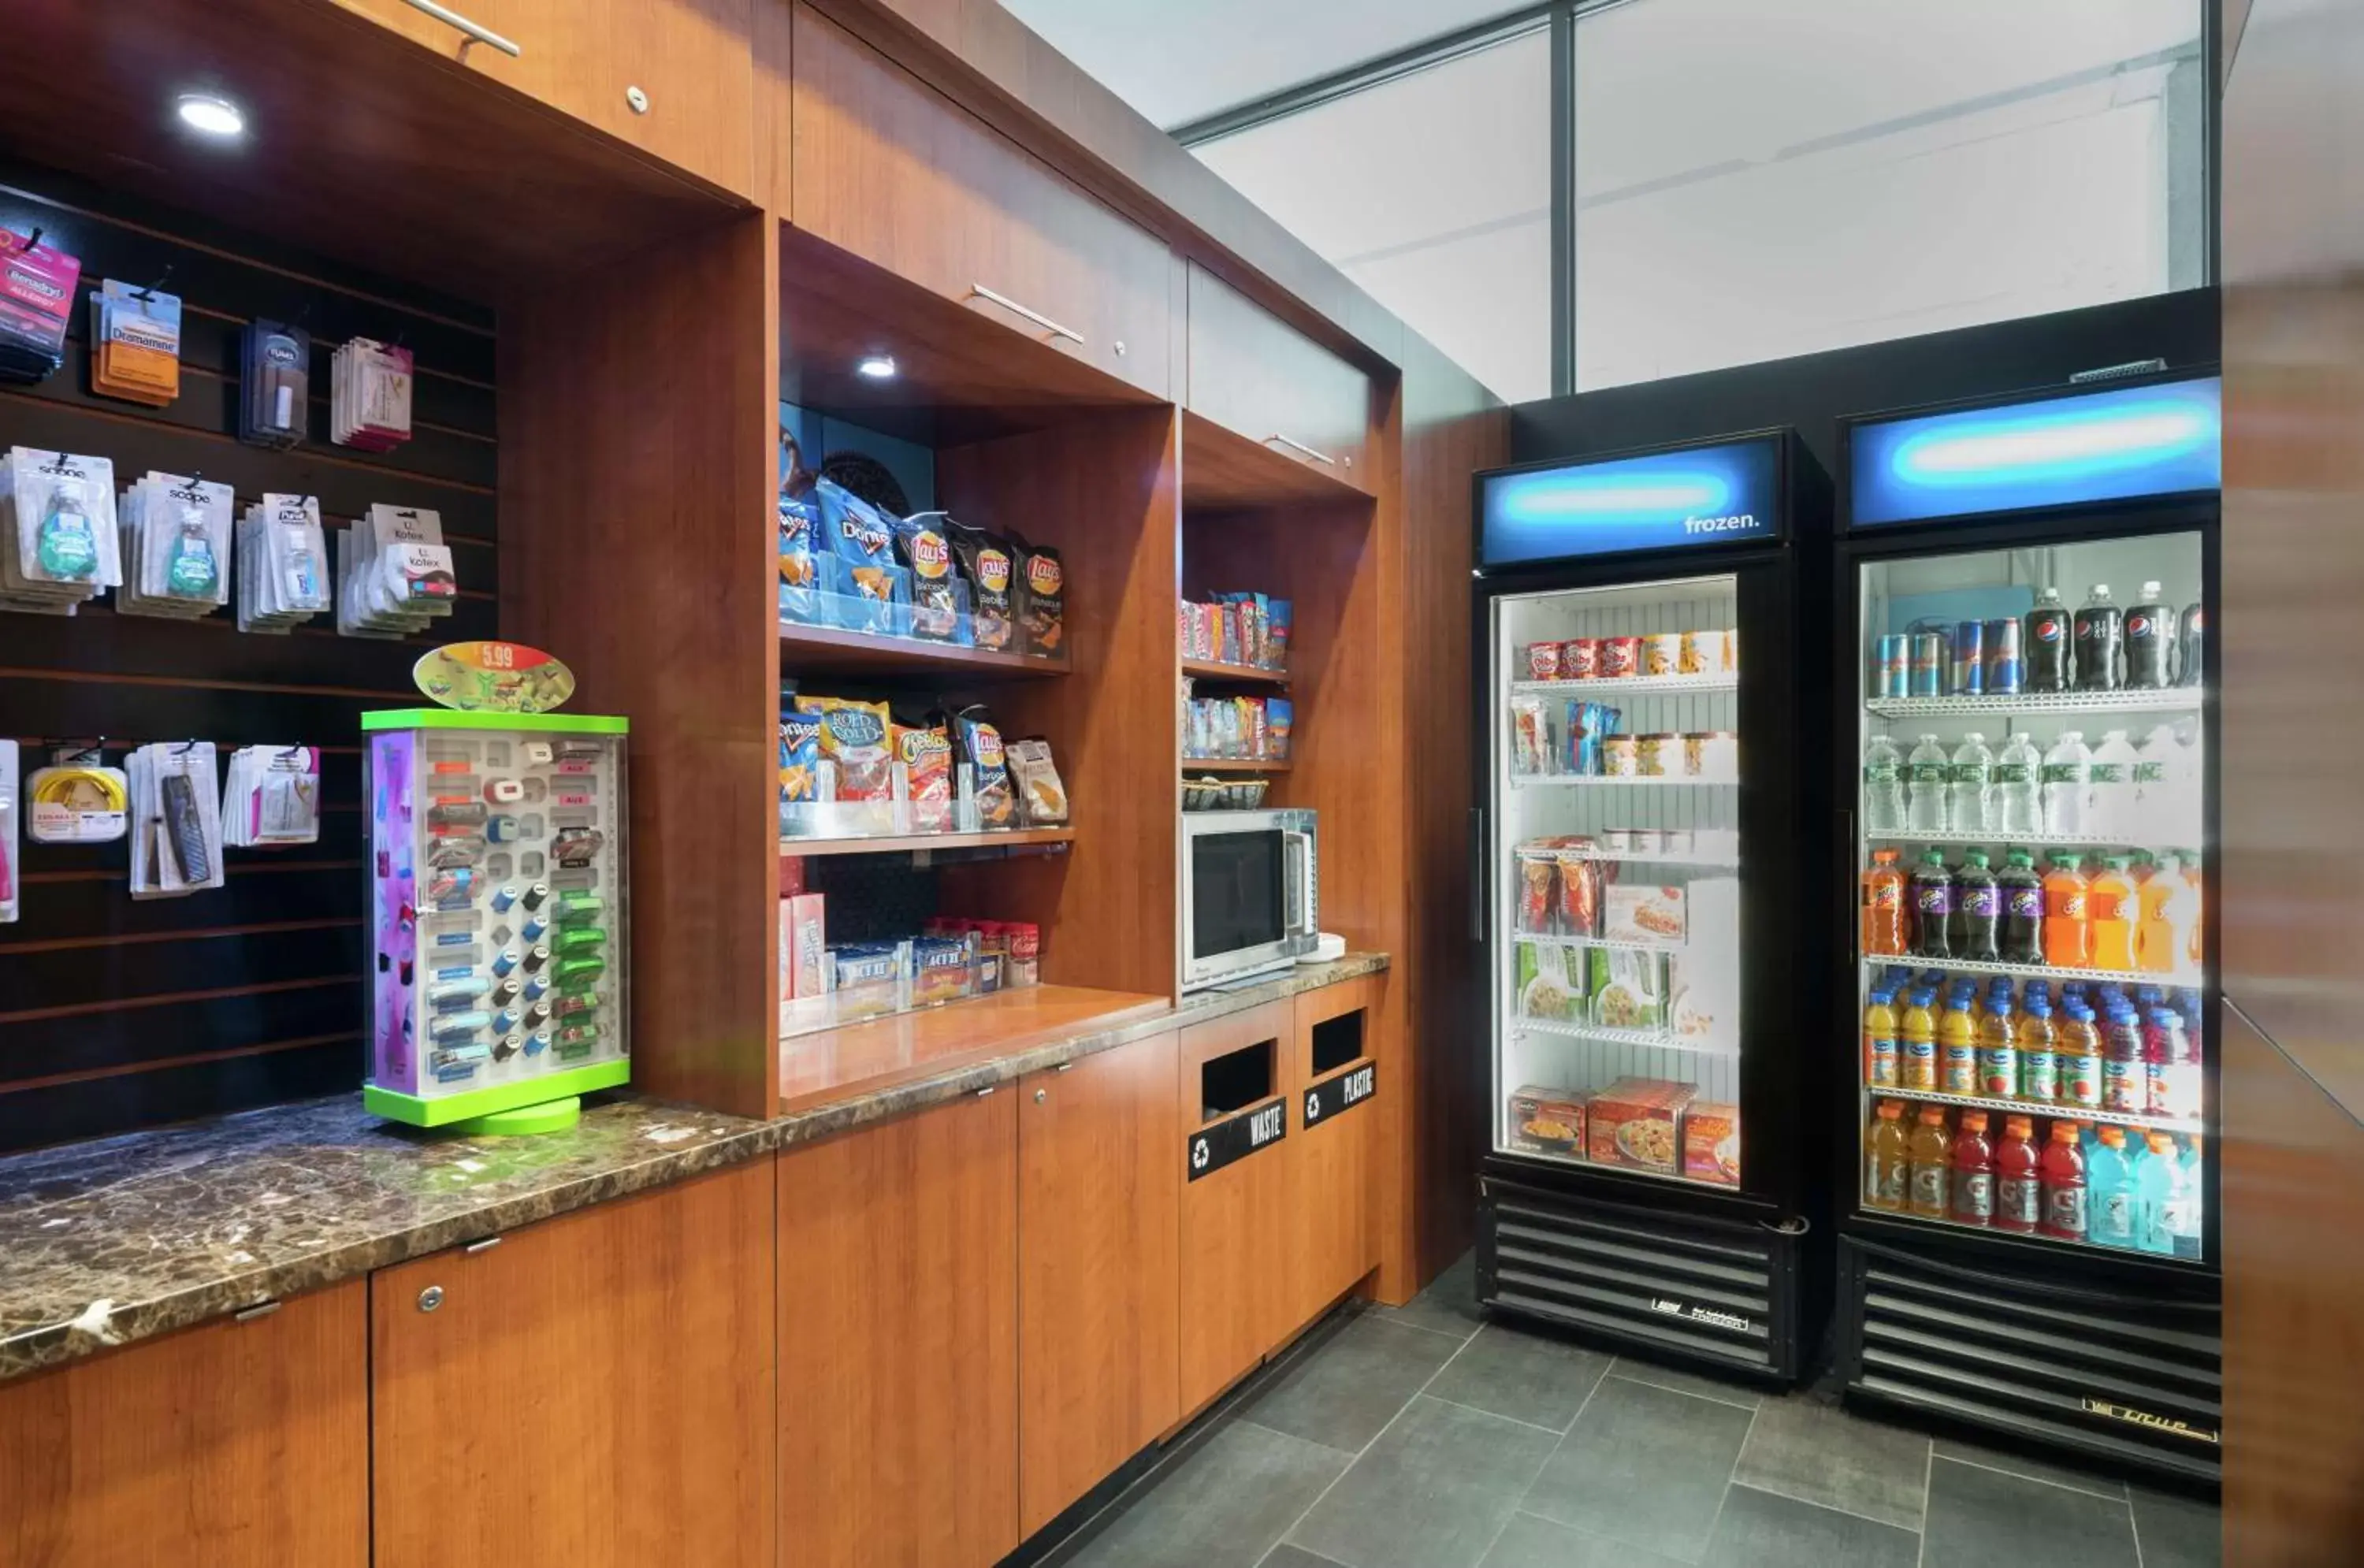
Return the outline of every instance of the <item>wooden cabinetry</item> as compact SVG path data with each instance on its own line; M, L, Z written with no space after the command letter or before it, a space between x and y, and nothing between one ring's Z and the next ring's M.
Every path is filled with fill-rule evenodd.
M445 8L518 47L515 56L402 0L336 0L344 8L363 15L422 46L736 195L752 193L753 103L752 30L755 0L452 0Z
M1337 482L1366 494L1375 494L1377 481L1367 454L1372 412L1371 381L1359 370L1289 328L1193 262L1188 268L1186 406L1190 411L1260 445L1312 466Z
M379 1272L371 1283L374 1568L629 1568L671 1561L725 1568L769 1568L775 1560L774 1170L759 1162L530 1227L476 1248L455 1249Z
M1288 1237L1282 1253L1288 1267L1288 1331L1294 1332L1357 1284L1376 1266L1373 1151L1378 1142L1379 1114L1370 1103L1378 1095L1377 1065L1373 1055L1383 981L1367 977L1298 995L1295 999L1291 1042L1297 1083L1288 1143L1292 1194Z
M1019 1398L1020 1532L1030 1536L1171 1427L1180 1417L1176 1390L1176 1205L1182 1165L1173 1130L1176 1036L1167 1032L1019 1080Z
M1010 1086L783 1154L778 1161L780 1485L779 1515L785 1561L854 1568L987 1568L1018 1546L1017 1278L1017 1090Z
M369 1470L364 1282L357 1280L297 1298L247 1321L221 1320L0 1388L0 1562L17 1568L363 1568L368 1562Z
M1164 397L1169 389L1170 261L1165 247L818 13L799 5L793 18L793 222L799 228L1148 393Z
M1176 1120L1169 1137L1176 1157L1188 1165L1180 1208L1179 1379L1184 1411L1199 1409L1252 1368L1296 1326L1288 1295L1291 1267L1286 1254L1296 1201L1288 1138L1295 1086L1292 1005L1284 1000L1186 1029L1179 1035Z

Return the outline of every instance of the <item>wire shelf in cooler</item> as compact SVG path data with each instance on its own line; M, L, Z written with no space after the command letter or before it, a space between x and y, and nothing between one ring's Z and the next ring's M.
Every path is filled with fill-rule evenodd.
M2171 835L2076 834L2036 832L1907 830L1868 830L1864 838L1874 843L1939 845L2123 848L2167 848L2201 843L2202 837L2201 827L2194 823Z
M1699 675L1649 676L1514 681L1511 690L1520 695L1589 696L1594 695L1675 695L1736 691L1737 676L1730 673Z
M2201 712L2204 694L2198 688L2133 688L2106 692L2030 693L1866 698L1865 710L1880 717L1900 718L1990 714L2008 715L2061 713Z
M1717 869L1737 869L1741 862L1736 855L1699 853L1690 851L1613 851L1554 848L1546 851L1556 857L1589 861L1640 863L1653 865L1674 865Z
M1729 1193L1737 1190L1738 1183L1711 1181L1675 1171L1663 1171L1635 1164L1596 1162L1580 1154L1517 1147L1498 1140L1496 1152L1504 1157L1563 1167L1602 1172L1622 1177L1638 1177Z
M2196 988L2203 984L2203 975L2187 971L2154 972L2083 968L1903 954L1900 955L1865 955L1863 961L1868 968L1904 967L1917 972L1932 968L1949 972L2136 985L2157 985L2169 988Z
M1689 951L1688 944L1681 942L1649 942L1605 939L1595 937L1516 931L1511 934L1515 941L1568 948L1598 948L1609 950L1674 953Z
M1866 1085L1863 1093L1870 1098L1931 1103L2016 1115L2104 1125L2112 1125L2188 1135L2206 1133L2203 1119L2149 1113L2113 1112L2082 1106L2023 1101L2011 1098Z
M1681 1051L1706 1056L1738 1056L1737 1048L1705 1044L1684 1038L1667 1030L1629 1029L1520 1017L1511 1020L1509 1027L1514 1030L1528 1030L1568 1038L1589 1040L1610 1044Z
M1515 788L1570 785L1598 786L1603 785L1646 786L1737 787L1735 779L1681 775L1539 774L1512 775L1511 783Z

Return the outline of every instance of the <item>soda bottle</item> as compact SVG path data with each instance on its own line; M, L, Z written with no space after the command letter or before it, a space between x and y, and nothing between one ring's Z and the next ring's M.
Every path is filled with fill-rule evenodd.
M2178 629L2177 643L2177 684L2185 687L2198 687L2204 684L2205 615L2202 605L2195 603L2184 611Z
M1894 993L1887 989L1874 990L1864 1017L1865 1064L1866 1084L1873 1087L1893 1089L1901 1087L1899 1021L1893 1004Z
M2103 1054L2102 1108L2117 1113L2138 1114L2147 1109L2147 1073L2145 1032L2131 1006L2120 1005L2110 1009L2102 1034Z
M1908 827L1912 833L1945 832L1947 821L1946 796L1951 762L1935 734L1924 734L1910 755L1905 774Z
M2093 750L2088 762L2088 789L2083 831L2098 837L2133 837L2135 817L2134 772L2141 758L2123 729L2105 732L2102 744Z
M2065 729L2044 757L2040 772L2045 830L2056 835L2073 836L2085 832L2084 811L2089 785L2090 759L2080 731Z
M1984 1227L1992 1223L1995 1208L1995 1160L1993 1148L1987 1136L1989 1117L1982 1111L1964 1110L1952 1146L1951 1218L1959 1223Z
M2005 1118L2004 1134L1994 1151L1996 1194L1993 1228L2019 1234L2032 1234L2038 1229L2042 1213L2038 1152L2033 1141L2033 1122L2030 1117L2015 1115Z
M1969 732L1952 756L1948 819L1951 831L1967 837L1991 830L1996 825L1990 780L1996 761L1980 733Z
M2063 1020L2057 1028L2059 1088L2055 1101L2063 1106L2096 1110L2102 1106L2104 1071L2102 1057L2102 1044L2091 1009L2080 1001L2064 1003Z
M2087 1170L2090 1240L2097 1244L2131 1250L2136 1247L2141 1231L2140 1203L2135 1172L2126 1151L2124 1129L2111 1126L2099 1129L2097 1144L2089 1160Z
M2107 584L2095 584L2085 605L2077 610L2074 619L2076 688L2088 691L2114 691L2120 686L2120 663L2124 636L2124 613L2113 601Z
M1903 1105L1892 1099L1879 1102L1867 1139L1867 1168L1864 1202L1868 1208L1901 1213L1906 1206L1909 1184L1909 1139L1902 1122Z
M1953 906L1954 883L1939 848L1927 848L1912 875L1912 892L1914 951L1919 956L1938 959L1950 958L1949 929Z
M1906 829L1904 793L1901 778L1902 759L1892 741L1884 734L1874 736L1866 749L1863 763L1866 830L1874 833L1895 833Z
M2018 1097L2030 1102L2049 1105L2059 1101L2060 1081L2056 1033L2048 999L2031 986L2015 1029L2015 1043L2020 1061L2021 1086Z
M2008 996L1991 994L1988 1011L1979 1027L1979 1093L1989 1098L2014 1098L2019 1095L2021 1084L2017 1043L2017 1030Z
M2103 869L2090 880L2087 897L2091 963L2096 969L2122 971L2134 969L2138 908L2135 887L2127 874L2128 857L2121 854L2103 857Z
M2032 868L2032 855L2027 851L2014 850L2009 852L2005 868L1997 877L2002 910L1999 952L2002 962L2037 965L2045 962L2043 940L2044 885Z
M2185 890L2175 856L2163 857L2151 877L2136 890L2137 909L2134 947L2135 968L2147 973L2169 973L2178 967L2179 933L2173 919L2177 895Z
M2178 630L2176 610L2163 600L2160 583L2155 581L2143 583L2140 602L2127 609L2124 622L2126 673L2125 685L2134 689L2161 689L2170 685L2170 668Z
M1957 994L1949 1003L1936 1026L1939 1061L1939 1086L1943 1093L1973 1096L1979 1092L1979 1029L1971 1015L1969 995Z
M1947 1217L1951 1165L1952 1140L1945 1120L1946 1111L1941 1106L1922 1106L1909 1144L1909 1207L1912 1212L1924 1218L1943 1219Z
M1991 772L1992 818L1990 828L2009 835L2041 833L2043 827L2038 779L2041 759L2028 734L2015 730L2008 735L2005 745Z
M2088 1195L2086 1162L2080 1138L2080 1125L2069 1119L2055 1119L2039 1165L2043 1208L2040 1233L2058 1240L2082 1241L2088 1237Z
M2089 884L2079 869L2079 856L2058 852L2052 857L2052 867L2044 879L2044 908L2043 939L2045 963L2057 968L2081 968L2091 966L2091 935L2089 920Z
M1990 859L1984 850L1971 849L1965 852L1963 867L1954 874L1953 905L1948 940L1953 958L1992 962L1998 960L2001 900L1998 880L1988 868Z
M1862 950L1867 956L1901 956L1908 950L1908 923L1905 873L1899 864L1900 851L1890 847L1873 851L1873 866L1862 874Z
M2024 618L2024 653L2026 665L2024 689L2031 693L2058 693L2070 689L2072 668L2072 643L2069 615L2056 587L2046 587Z
M1935 993L1923 987L1908 993L1906 1008L1899 1022L1901 1086L1908 1091L1935 1091L1937 1086L1935 1021L1931 1007Z

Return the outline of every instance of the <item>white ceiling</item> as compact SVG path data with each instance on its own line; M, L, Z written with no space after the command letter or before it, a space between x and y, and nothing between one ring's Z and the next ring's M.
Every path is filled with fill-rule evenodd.
M1429 39L1522 8L1519 0L1001 0L1006 8L1149 119L1165 128L1185 124Z

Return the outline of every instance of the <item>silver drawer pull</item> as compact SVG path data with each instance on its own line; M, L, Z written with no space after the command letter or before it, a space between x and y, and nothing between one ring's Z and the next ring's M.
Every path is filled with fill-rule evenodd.
M1321 464L1335 466L1335 460L1315 449L1284 435L1276 433L1264 439L1266 444L1279 443Z
M1083 347L1086 341L1082 335L1023 306L1005 295L980 284L972 284L971 296L985 299L1027 320L1055 338L1065 338Z
M522 58L519 45L468 18L429 0L405 0L411 6L463 33L473 41L481 42L513 58Z

